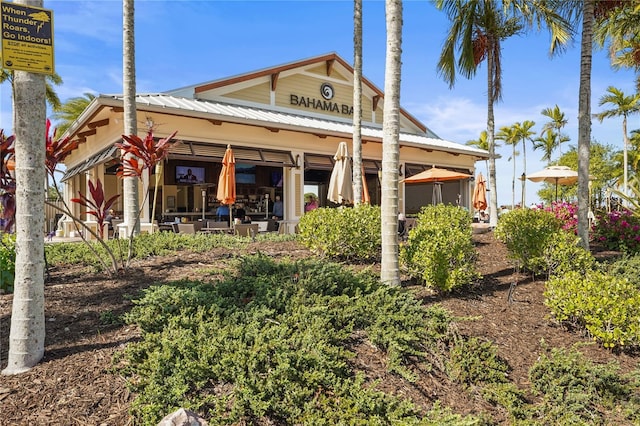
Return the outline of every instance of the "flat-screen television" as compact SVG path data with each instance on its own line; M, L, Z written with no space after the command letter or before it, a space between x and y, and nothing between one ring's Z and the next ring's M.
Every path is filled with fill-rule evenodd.
M235 175L237 184L256 184L256 165L237 163L235 167Z
M205 168L201 167L183 166L176 166L176 183L195 184L200 184L205 183Z
M273 171L271 174L271 186L281 188L283 185L283 175L282 171Z

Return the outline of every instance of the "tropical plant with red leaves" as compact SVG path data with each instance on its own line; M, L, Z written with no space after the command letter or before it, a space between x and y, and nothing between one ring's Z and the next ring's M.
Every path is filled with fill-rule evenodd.
M62 139L55 140L56 132L55 127L50 133L51 123L48 118L46 121L46 131L45 135L46 145L46 153L45 164L49 175L53 178L57 165L64 161L64 160L71 152L77 148L80 142L76 140L71 140L69 137Z
M168 157L169 150L175 142L171 142L177 133L177 131L173 132L169 137L156 141L153 136L153 132L150 128L144 140L136 135L122 135L124 142L114 144L123 151L122 162L116 174L120 177L141 177L144 169L153 170L155 166Z
M2 220L2 230L7 231L11 229L14 223L16 206L15 199L16 183L11 164L15 165L14 154L15 151L14 146L15 136L12 135L5 138L4 131L0 128L0 217Z
M141 178L145 169L149 170L149 174L167 158L170 149L177 141L171 142L177 133L177 130L166 138L156 141L153 135L153 128L150 127L144 140L136 135L122 135L124 141L114 145L122 150L121 164L117 172L118 177L136 177ZM155 217L156 200L160 177L162 170L157 169L155 178L156 180L154 194L152 214L152 218ZM131 256L132 240L130 237L130 254ZM146 197L147 192L146 189L144 192Z
M104 223L109 210L120 195L119 193L106 200L105 197L103 187L100 179L97 179L95 185L90 179L88 183L91 199L79 192L79 198L72 198L71 201L79 204L87 208L86 213L95 217L98 224L99 233L101 238L104 238Z

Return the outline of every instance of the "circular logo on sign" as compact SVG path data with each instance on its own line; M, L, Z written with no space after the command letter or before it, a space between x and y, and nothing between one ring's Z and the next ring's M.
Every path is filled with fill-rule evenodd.
M323 83L321 86L321 94L324 99L329 100L333 98L334 94L334 90L331 84L327 83Z

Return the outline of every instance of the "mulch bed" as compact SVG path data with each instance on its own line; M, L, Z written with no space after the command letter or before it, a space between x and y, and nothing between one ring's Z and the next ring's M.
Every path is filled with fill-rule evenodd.
M182 253L178 256L159 257L138 262L124 276L113 279L89 273L84 268L72 267L53 268L45 289L47 331L45 354L43 361L26 373L15 376L0 376L0 424L26 425L127 425L132 423L127 411L134 396L127 390L123 379L111 371L111 360L114 353L139 336L135 327L114 324L111 320L130 309L129 295L134 295L155 282L183 278L197 279L202 268L224 267L233 254L221 249L201 254ZM483 277L480 283L463 293L441 297L423 288L406 284L427 303L439 303L460 318L458 326L460 334L479 337L495 342L500 354L512 368L510 378L523 389L528 388L528 370L544 350L544 346L568 348L577 344L587 357L598 363L617 361L625 373L637 367L637 357L627 354L617 354L590 343L588 338L567 330L553 322L543 302L544 282L515 272L504 246L495 240L492 232L473 235L479 255L478 268ZM357 347L357 356L352 362L363 370L369 379L381 379L379 388L412 398L417 404L427 408L437 399L460 413L490 412L500 421L507 425L504 414L432 372L425 371L412 387L386 371L383 354L371 345L363 344ZM252 244L246 252L260 252L276 257L295 259L309 257L310 253L295 242L275 243L269 242ZM6 366L11 306L11 295L1 295L0 300L0 365ZM599 256L612 256L616 253L600 253Z

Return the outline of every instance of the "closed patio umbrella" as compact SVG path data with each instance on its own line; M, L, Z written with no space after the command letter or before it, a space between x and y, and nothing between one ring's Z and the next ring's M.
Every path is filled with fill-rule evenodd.
M371 204L370 197L365 172L364 166L362 166L362 193L363 191L362 198L362 203L367 204Z
M330 178L328 190L328 200L338 204L349 203L353 203L353 190L351 164L348 153L347 143L343 141L339 143L338 149L334 157L335 163Z
M232 222L231 206L236 200L235 162L235 158L231 146L228 145L222 161L222 169L218 181L217 198L222 204L229 205L230 227Z
M486 210L487 206L486 191L486 181L481 173L479 173L475 183L472 201L474 209L479 211Z

